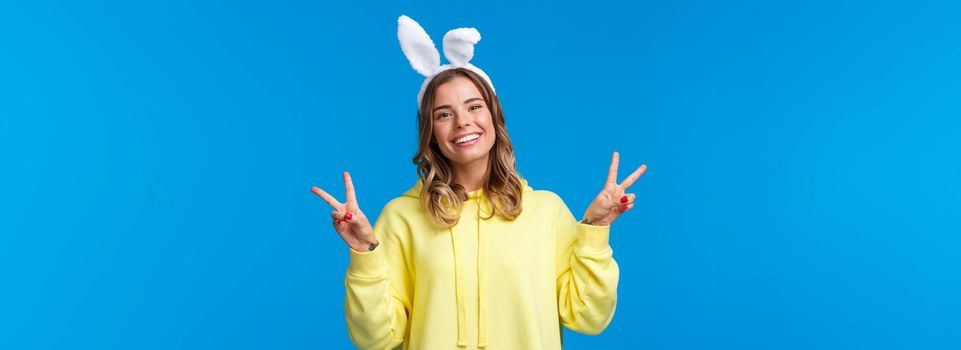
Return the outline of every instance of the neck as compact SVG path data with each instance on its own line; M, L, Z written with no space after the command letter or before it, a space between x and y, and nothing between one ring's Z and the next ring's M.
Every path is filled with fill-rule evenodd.
M475 160L474 162L466 164L455 164L453 170L455 182L463 186L468 193L482 188L487 178L488 162L488 156L483 157L485 158Z

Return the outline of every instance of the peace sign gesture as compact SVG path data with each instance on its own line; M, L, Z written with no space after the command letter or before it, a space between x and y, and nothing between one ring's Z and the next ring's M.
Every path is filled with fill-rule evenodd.
M639 167L620 184L617 184L617 171L619 158L619 154L615 151L612 158L612 162L610 166L608 176L603 188L588 207L584 215L584 219L595 225L609 225L623 213L633 207L633 203L636 196L633 193L625 194L626 190L646 171L647 167L644 163Z
M367 218L360 209L355 195L354 188L349 173L345 171L343 175L346 190L347 202L342 204L329 194L323 190L317 187L311 187L312 192L324 199L334 210L331 214L334 228L350 248L359 252L366 252L372 250L378 243L372 228Z

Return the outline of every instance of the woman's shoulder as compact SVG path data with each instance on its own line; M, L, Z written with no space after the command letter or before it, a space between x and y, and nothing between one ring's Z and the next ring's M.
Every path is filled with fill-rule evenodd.
M403 241L408 239L409 235L416 227L420 227L422 219L422 215L418 199L402 196L398 196L388 201L381 210L374 225L375 230L381 238L399 240Z
M529 215L549 217L553 217L563 210L566 206L562 198L556 192L546 189L538 189L523 193L523 201L524 210Z
M420 200L419 196L420 192L420 187L419 182L415 183L415 184L387 202L381 212L409 213L416 211L420 206Z
M422 212L421 204L419 198L413 198L401 195L403 196L398 196L391 199L385 204L381 211L382 215L387 215L399 217L406 217L418 214Z
M524 194L534 195L536 198L543 199L557 200L561 197L556 193L550 190L544 189L536 189Z
M537 189L539 190L534 190L524 193L525 200L533 204L553 204L562 203L563 199L556 193L550 190L544 189Z

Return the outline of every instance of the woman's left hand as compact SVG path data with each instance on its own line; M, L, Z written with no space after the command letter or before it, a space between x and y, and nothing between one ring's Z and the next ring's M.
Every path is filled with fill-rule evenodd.
M619 154L615 151L612 158L612 162L610 166L608 176L603 188L588 207L583 217L589 221L592 225L609 225L623 213L632 208L636 196L632 193L626 193L627 189L646 171L647 166L643 164L640 166L620 184L617 184L617 171L619 158Z

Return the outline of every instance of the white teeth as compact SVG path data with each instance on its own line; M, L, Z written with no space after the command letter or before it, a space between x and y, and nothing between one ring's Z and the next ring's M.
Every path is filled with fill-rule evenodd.
M462 143L479 138L479 134L471 134L455 140L454 142L457 143Z

